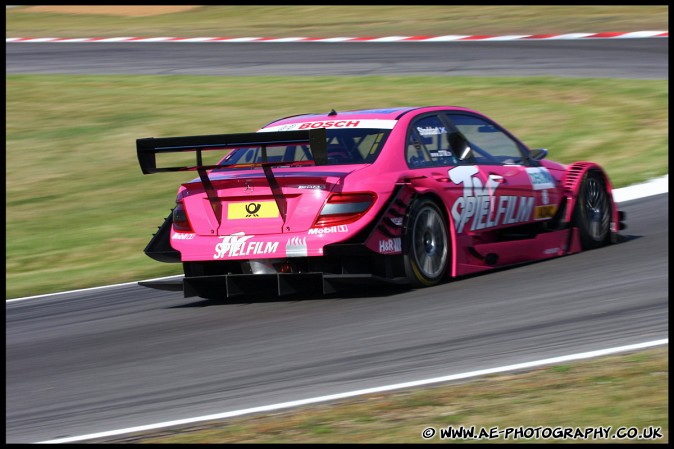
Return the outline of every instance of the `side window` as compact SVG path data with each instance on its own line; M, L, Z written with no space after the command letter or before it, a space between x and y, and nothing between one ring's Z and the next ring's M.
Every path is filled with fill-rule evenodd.
M518 144L511 138L495 125L483 119L478 117L460 114L449 114L449 118L452 123L467 139L471 146L475 160L479 164L489 164L493 165L510 164L522 164L522 153Z
M347 163L351 164L362 163L371 163L376 159L383 144L388 136L389 132L379 129L366 129L341 130L329 130L327 142L328 156L328 160L330 164L334 164Z
M449 143L447 130L445 124L435 115L423 117L413 122L408 132L406 151L406 159L407 163L410 168L416 168L451 165L456 165L457 161L450 147Z

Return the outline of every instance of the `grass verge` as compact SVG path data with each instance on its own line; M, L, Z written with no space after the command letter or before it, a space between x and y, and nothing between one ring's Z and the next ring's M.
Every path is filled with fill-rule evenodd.
M394 6L369 5L327 6L288 5L234 6L201 6L177 12L175 6L71 6L43 5L14 7L6 10L6 37L101 37L134 36L154 37L165 36L193 37L214 36L249 37L345 37L368 36L376 37L396 35L511 34L565 33L582 32L668 30L668 7L664 5L590 5L541 5L499 6L491 5L465 6L416 5ZM156 9L154 14L149 13L150 8Z
M213 422L105 439L107 443L161 443L166 444L211 443L409 443L438 442L479 443L668 443L668 350L666 346L642 351L540 368L524 372L493 375L463 383L382 394L374 394L334 403L301 407L290 411L236 418L221 422ZM611 427L609 435L614 435L620 428L635 429L640 433L659 428L662 438L654 439L627 438L623 439L590 438L584 439L514 439L511 433L509 438L472 440L468 439L440 440L439 430L449 426L456 429L460 426L504 430L508 427L555 428L581 429ZM431 440L423 440L421 433L426 427L434 427L438 433Z
M426 76L301 77L114 76L7 75L6 80L6 290L10 298L181 273L179 265L154 262L141 252L170 209L179 183L192 178L183 174L142 175L135 154L135 138L244 132L252 131L279 117L308 112L407 105L448 104L468 106L488 114L533 147L548 147L551 159L564 163L576 160L592 160L605 167L616 188L668 173L668 81L603 79L430 77Z

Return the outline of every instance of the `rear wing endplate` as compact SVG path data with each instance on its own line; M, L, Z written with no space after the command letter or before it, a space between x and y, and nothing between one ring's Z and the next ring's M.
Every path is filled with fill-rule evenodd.
M327 165L327 136L324 128L308 130L284 131L268 132L193 136L158 138L143 138L136 141L138 159L143 174L149 174L161 172L190 171L200 171L226 167L231 168L243 166L238 164L220 165L202 165L202 152L210 150L221 150L229 148L260 146L262 153L262 163L252 165L256 166L291 165L293 162L271 163L267 162L266 146L275 145L309 144L315 165ZM196 152L196 162L194 166L166 167L161 168L157 167L156 155L160 153L176 153L179 152Z

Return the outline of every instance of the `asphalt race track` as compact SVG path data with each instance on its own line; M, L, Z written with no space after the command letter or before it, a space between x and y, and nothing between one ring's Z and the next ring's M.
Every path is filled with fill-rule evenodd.
M6 44L6 73L115 74L216 75L308 75L407 75L412 74L502 76L564 76L657 79L668 79L668 38L649 39L489 42L474 42L334 43L39 43L20 43Z
M626 241L602 249L472 277L421 290L373 290L324 298L215 302L129 285L12 302L6 304L6 442L28 443L137 426L446 375L661 339L668 337L668 193L620 204L627 213ZM124 73L126 60L142 68L133 73L150 73L151 64L163 65L155 73L192 73L178 56L170 69L168 44L121 44L108 66L99 51L116 46L91 44L10 44L6 46L8 73ZM642 68L634 77L667 79L667 39L601 42L612 51L598 53L595 59L575 61L575 76L627 76ZM209 63L205 73L228 72L219 52L261 52L250 66L260 74L265 55L273 58L268 73L283 74L277 69L283 58L273 54L289 47L284 44L249 44L236 49L216 44L192 44ZM365 67L386 59L374 52L368 57L364 49L380 52L383 44L343 44ZM505 66L517 59L501 49L496 61L481 61L469 50L474 66L501 65L488 74L512 75ZM324 63L306 62L319 55L311 44L295 44L295 50L309 48L309 55L296 57L316 70ZM573 45L600 47L600 42L562 43L558 46L569 59ZM382 71L360 69L345 62L344 69L358 75ZM520 63L533 68L538 63L523 50ZM399 53L412 53L410 43L401 43ZM535 44L526 42L531 53L554 59L543 51L531 52ZM471 49L462 42L447 52ZM658 58L645 50L649 40ZM386 73L407 73L388 66ZM159 59L151 61L150 45ZM182 58L195 58L183 49ZM628 58L618 64L614 57ZM623 54L618 45L629 47Z

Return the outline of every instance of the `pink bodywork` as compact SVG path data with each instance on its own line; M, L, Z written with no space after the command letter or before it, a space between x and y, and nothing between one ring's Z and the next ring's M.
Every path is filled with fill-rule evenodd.
M400 204L407 204L415 195L430 195L443 204L450 231L452 261L448 269L453 277L494 268L494 264L485 263L485 254L499 254L498 266L549 258L580 251L578 232L574 228L544 233L523 243L517 240L506 242L494 240L494 232L525 220L534 221L538 208L550 204L559 204L563 196L567 198L567 220L569 219L582 173L597 164L581 163L570 176L566 166L547 160L541 160L542 168L528 170L520 166L490 166L488 170L454 167L409 168L405 159L406 135L410 122L421 112L444 111L464 111L482 115L473 110L457 107L394 108L383 111L341 112L337 115L303 115L274 122L259 130L286 130L357 126L360 121L381 121L393 129L375 164L308 166L274 169L274 174L288 202L288 211L285 224L278 214L270 187L261 169L226 171L209 175L219 198L226 198L220 208L214 208L208 199L199 179L183 184L178 192L194 232L171 232L171 247L180 252L182 261L246 260L322 256L326 245L346 241L365 229L375 220L399 220L406 211ZM334 226L314 227L317 217L330 194L338 192L369 192L377 195L373 206L356 221ZM375 225L363 244L373 252L388 255L403 254L402 227L385 232ZM523 191L508 186L532 185L526 175L533 171L548 171L556 184L546 189ZM478 186L490 191L491 201L485 207L484 200L473 208L483 207L470 214L468 204L477 204ZM506 177L514 181L507 185L496 185L491 178ZM399 202L392 206L390 198L398 186ZM613 205L612 232L618 220L617 208ZM253 204L261 205L257 212ZM610 182L605 179L610 193Z

